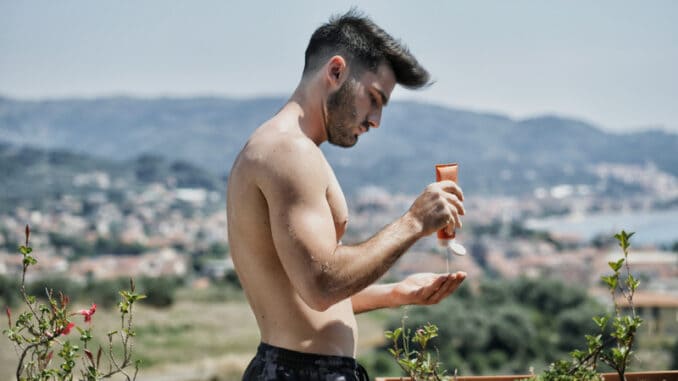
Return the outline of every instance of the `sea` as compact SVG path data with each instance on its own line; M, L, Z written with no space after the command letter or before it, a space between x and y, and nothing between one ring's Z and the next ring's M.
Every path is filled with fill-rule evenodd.
M606 234L613 235L622 230L635 233L631 240L632 245L655 245L659 246L672 245L678 241L678 207L667 210L609 212L594 214L582 214L558 216L536 219L530 219L526 221L526 227L532 229L577 236L588 241L597 235Z

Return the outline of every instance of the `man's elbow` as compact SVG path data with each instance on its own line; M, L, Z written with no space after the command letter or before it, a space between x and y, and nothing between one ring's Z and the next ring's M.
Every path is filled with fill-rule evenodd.
M308 301L306 303L309 307L315 311L320 312L324 312L330 308L334 303L330 302L326 300L319 299L316 299Z
M304 304L313 310L319 312L323 312L330 308L334 304L331 300L320 293L309 290L298 290L298 294Z
M319 312L324 312L342 299L338 297L336 292L332 292L333 288L328 285L326 279L322 279L315 282L311 290L307 290L302 297L305 303L312 309Z

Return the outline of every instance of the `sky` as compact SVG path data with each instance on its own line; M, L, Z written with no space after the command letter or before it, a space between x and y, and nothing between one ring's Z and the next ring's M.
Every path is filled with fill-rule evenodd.
M145 97L168 96L205 96L250 97L291 94L300 79L304 51L311 33L331 16L357 6L388 32L403 41L431 73L437 83L423 90L413 91L397 88L392 97L396 100L410 99L481 112L499 113L518 119L550 114L582 119L609 131L626 131L656 128L678 132L678 1L588 1L580 0L526 1L477 0L449 1L262 1L98 0L24 1L0 0L0 96L28 99L122 95Z

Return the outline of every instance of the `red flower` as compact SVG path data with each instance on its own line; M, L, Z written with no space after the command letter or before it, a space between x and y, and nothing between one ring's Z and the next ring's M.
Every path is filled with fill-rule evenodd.
M81 310L77 313L83 315L84 317L85 322L87 323L91 322L92 315L96 312L96 304L93 303L89 310Z
M61 328L55 330L55 334L56 336L61 335L68 335L73 327L76 325L72 322L68 322L68 323L65 327ZM45 335L49 338L53 338L54 336L51 332L47 331L46 330Z
M69 322L65 328L64 327L60 333L62 335L68 335L73 327L75 326L75 323L71 322Z
M6 309L6 313L8 318L8 322L11 329L12 324L11 315L11 310L8 306Z

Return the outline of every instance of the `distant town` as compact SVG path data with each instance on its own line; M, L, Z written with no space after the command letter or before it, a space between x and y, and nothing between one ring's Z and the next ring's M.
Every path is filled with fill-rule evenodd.
M92 171L75 175L72 181L75 188L87 189L78 196L63 194L38 211L22 206L0 216L0 274L15 276L21 273L21 259L15 248L23 242L23 227L28 223L32 228L31 242L40 263L30 274L29 280L60 275L79 281L134 276L176 276L199 280L198 284L223 277L233 269L229 256L224 193L207 189L180 187L171 179L128 189L125 181L118 181L106 172ZM597 168L600 172L644 188L643 196L617 197L602 195L593 187L564 184L547 189L536 188L533 195L521 197L467 196L463 229L459 233L460 239L469 250L469 256L452 258L448 265L466 271L472 281L488 277L549 276L595 289L609 259L619 254L611 233L590 238L528 228L526 222L530 219L556 215L590 215L623 210L637 212L668 208L678 214L678 182L676 178L648 167L610 165ZM415 196L389 193L386 189L372 186L361 189L358 197L349 201L351 215L344 243L356 242L365 239L406 211ZM633 246L631 261L635 271L641 273L645 289L678 296L678 234L672 243L661 245ZM385 278L393 278L415 271L446 271L448 260L437 247L435 238L421 240L398 263ZM109 196L115 188L126 189L115 201Z

